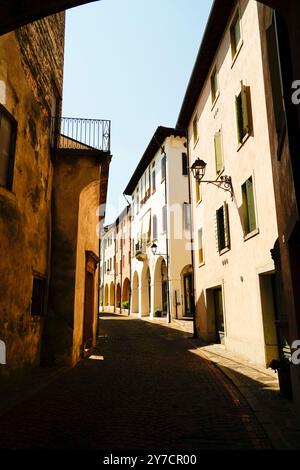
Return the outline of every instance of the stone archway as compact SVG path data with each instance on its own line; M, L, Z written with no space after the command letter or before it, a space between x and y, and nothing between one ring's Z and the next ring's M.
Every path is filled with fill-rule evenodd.
M139 277L137 271L135 271L133 275L132 284L131 306L131 312L136 314L139 313Z
M127 309L129 308L129 298L130 282L128 278L125 278L122 289L122 308Z
M155 266L154 272L153 291L153 307L152 311L154 316L161 316L167 314L167 305L168 299L167 294L168 290L167 279L167 266L164 259L161 255L157 260Z
M116 308L119 309L121 308L121 287L120 283L117 284L116 293Z
M151 285L151 278L149 266L147 261L144 261L141 275L140 298L140 306L139 310L140 316L148 316L150 315L151 305L151 291L150 293Z
M109 293L108 284L105 284L104 291L104 306L108 306L109 304Z
M114 307L115 305L115 286L113 280L110 285L110 307Z

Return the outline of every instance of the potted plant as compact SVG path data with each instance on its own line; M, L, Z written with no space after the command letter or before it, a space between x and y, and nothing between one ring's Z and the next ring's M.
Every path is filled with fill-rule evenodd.
M156 310L155 313L155 317L161 317L162 315L162 311L160 310Z
M292 389L291 377L290 368L290 361L287 357L283 357L279 359L273 359L270 363L268 367L274 370L278 375L280 390L281 395L286 398L291 399L293 398Z

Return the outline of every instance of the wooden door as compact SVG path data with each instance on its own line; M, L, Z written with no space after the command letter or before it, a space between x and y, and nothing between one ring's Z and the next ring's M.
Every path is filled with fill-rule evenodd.
M87 251L86 256L85 286L84 309L83 334L83 353L93 347L94 333L95 307L95 275L98 259L93 253Z

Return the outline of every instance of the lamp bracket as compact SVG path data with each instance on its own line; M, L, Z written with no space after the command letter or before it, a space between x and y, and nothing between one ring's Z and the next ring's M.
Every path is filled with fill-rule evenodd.
M232 183L232 179L231 177L226 175L222 175L215 180L208 180L198 179L199 183L205 183L212 184L230 193L232 201L233 199L234 193Z

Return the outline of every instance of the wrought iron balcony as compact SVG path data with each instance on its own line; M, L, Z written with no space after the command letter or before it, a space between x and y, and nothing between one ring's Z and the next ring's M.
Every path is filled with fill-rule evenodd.
M84 119L80 118L54 117L52 119L52 144L54 148L59 149L92 150L97 150L105 152L110 152L110 134L111 120Z
M135 244L135 257L139 260L143 260L147 258L146 246L146 242L141 240Z

